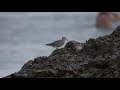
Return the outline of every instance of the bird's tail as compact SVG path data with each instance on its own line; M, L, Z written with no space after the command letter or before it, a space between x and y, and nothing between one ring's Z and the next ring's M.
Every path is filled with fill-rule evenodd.
M50 46L52 44L45 44L46 46Z

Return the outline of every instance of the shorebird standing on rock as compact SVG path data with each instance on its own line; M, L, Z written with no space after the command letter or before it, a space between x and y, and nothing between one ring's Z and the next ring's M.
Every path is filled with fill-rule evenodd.
M45 45L53 47L57 49L62 46L64 45L66 39L68 41L66 38L67 37L62 37L62 39L60 40L54 41L53 43L47 44Z

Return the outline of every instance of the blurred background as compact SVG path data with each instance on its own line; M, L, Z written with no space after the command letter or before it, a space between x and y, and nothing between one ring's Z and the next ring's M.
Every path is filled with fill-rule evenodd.
M61 39L61 37L66 36L69 41L71 40L75 40L79 42L84 42L90 38L97 38L97 37L106 35L110 34L120 23L114 24L113 27L114 29L109 29L111 30L106 29L102 30L98 29L95 27L96 19L98 12L0 12L0 77L2 77L18 71L19 71L24 64L28 61L40 56L46 56L50 55L54 48L46 46L45 45L45 44L50 43L56 40ZM119 15L119 12L115 12L118 13Z

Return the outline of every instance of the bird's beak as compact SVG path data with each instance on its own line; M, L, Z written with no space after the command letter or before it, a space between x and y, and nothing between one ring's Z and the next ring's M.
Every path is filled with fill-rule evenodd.
M67 38L66 40L68 41Z

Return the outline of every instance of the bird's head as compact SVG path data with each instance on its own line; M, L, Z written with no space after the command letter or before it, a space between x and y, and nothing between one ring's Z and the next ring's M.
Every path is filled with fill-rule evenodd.
M65 38L67 37L62 37L62 40L66 40L69 41Z

